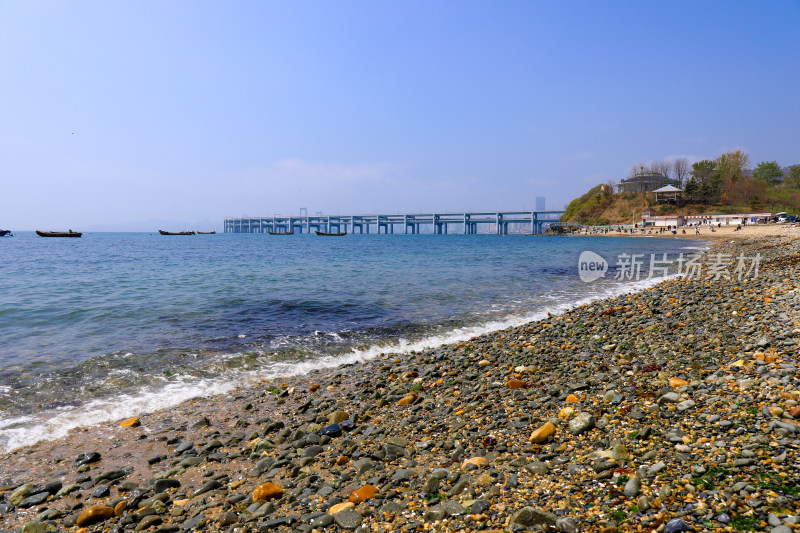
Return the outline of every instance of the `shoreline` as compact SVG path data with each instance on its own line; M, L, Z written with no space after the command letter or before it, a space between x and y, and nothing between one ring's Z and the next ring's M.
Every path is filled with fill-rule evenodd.
M128 507L98 524L164 532L200 528L234 531L352 529L389 531L494 529L502 532L544 524L566 531L656 528L675 517L698 529L731 530L731 524L796 528L799 501L791 487L800 480L798 457L800 383L797 379L800 305L796 272L800 243L798 231L757 238L745 230L734 237L718 232L711 251L763 254L763 277L750 281L672 279L635 293L585 304L560 314L451 345L405 354L387 354L365 362L270 381L220 397L202 398L139 417L140 426L99 425L74 431L66 437L5 453L0 468L0 520L6 530L34 521L69 528L89 507ZM268 481L283 488L281 499L252 503L252 489ZM77 455L99 451L101 460L76 466ZM361 487L374 486L379 492L362 499ZM338 503L348 508L333 515L326 512Z
M719 228L713 227L717 231L712 231L712 226L700 226L701 234L695 234L694 226L687 226L681 227L675 236L667 232L658 233L659 228L654 227L646 229L654 232L650 234L634 233L619 233L615 230L608 233L578 233L573 236L590 237L601 237L672 238L709 240L713 241L729 239L744 239L781 236L788 238L800 238L800 224L752 224L743 226L741 230L736 231L736 226L728 225ZM686 230L685 234L680 232Z
M395 336L376 340L371 344L366 343L347 352L341 352L314 359L274 363L265 368L244 370L217 377L209 376L198 378L191 376L168 383L162 388L143 386L138 395L127 391L118 393L116 397L107 396L91 399L80 404L48 409L46 404L37 411L23 413L0 420L0 453L7 453L19 448L31 446L41 441L62 438L75 429L113 422L138 413L153 411L168 411L186 402L208 396L221 397L264 377L272 379L302 375L313 369L334 369L344 364L362 363L384 353L401 354L464 342L471 338L537 321L551 314L560 314L579 305L645 289L661 280L644 278L635 283L612 286L586 292L576 279L581 299L569 301L564 297L536 310L509 312L503 316L490 317L487 321L455 325L448 329L427 332L417 337L407 338ZM242 352L234 352L233 357L242 357ZM708 242L695 239L698 244Z

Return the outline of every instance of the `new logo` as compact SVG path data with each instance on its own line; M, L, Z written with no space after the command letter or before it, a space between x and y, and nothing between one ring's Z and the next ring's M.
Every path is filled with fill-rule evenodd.
M603 257L591 251L583 251L580 255L578 263L578 270L581 280L585 282L590 282L600 278L604 277L608 269L608 263Z

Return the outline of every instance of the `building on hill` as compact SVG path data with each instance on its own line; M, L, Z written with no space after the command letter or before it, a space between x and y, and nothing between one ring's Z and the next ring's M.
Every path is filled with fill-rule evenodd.
M680 185L677 181L664 176L660 173L648 170L645 170L620 181L616 186L617 192L624 193L651 192L668 185L676 186Z
M682 196L683 192L681 189L672 185L666 185L662 187L653 191L655 194L655 201L658 203L677 203L678 199Z

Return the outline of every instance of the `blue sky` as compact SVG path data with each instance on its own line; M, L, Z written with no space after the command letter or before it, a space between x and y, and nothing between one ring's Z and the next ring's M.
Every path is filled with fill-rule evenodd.
M412 1L51 2L0 0L0 228L153 229L156 222L220 224L224 216L296 214L300 207L325 213L533 209L536 196L546 196L548 208L559 208L594 185L624 177L635 163L671 157L712 158L732 148L748 151L752 161L777 160L781 165L800 164L800 3L796 0L657 2Z

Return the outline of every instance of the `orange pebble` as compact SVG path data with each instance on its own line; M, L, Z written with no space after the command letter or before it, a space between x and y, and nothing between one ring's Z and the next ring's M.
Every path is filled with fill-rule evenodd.
M353 503L359 503L369 499L373 497L378 492L378 488L372 485L367 484L363 486L352 493L349 498L349 501Z
M253 492L253 502L267 501L281 498L283 494L283 489L279 486L271 482L267 482L258 486Z

